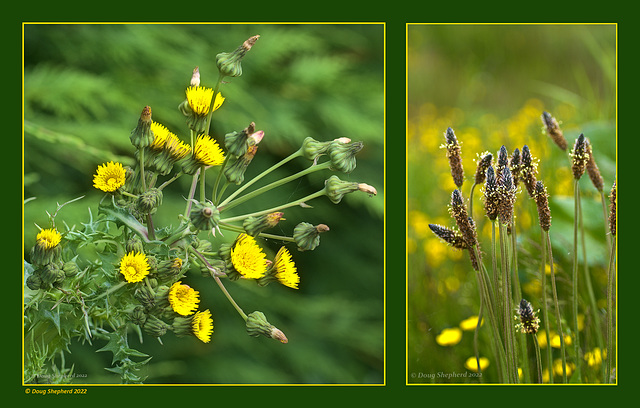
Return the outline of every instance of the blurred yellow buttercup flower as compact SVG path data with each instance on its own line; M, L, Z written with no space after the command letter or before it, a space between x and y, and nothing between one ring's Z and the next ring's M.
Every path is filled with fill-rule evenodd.
M456 327L454 328L449 328L443 329L441 333L436 337L436 341L439 345L444 346L452 346L457 344L461 341L462 335L462 330Z
M105 192L113 192L124 185L126 176L126 172L121 163L115 163L112 161L99 166L93 180L94 184L94 187Z
M142 281L149 273L149 266L147 256L140 252L136 253L130 252L121 258L120 267L120 271L128 283L133 283Z
M298 290L298 284L300 280L296 267L293 261L292 261L290 252L285 247L281 247L276 255L274 263L276 270L275 277L284 285Z
M606 349L603 354L600 348L596 347L591 351L585 353L584 358L584 359L590 367L599 366L602 362L605 357L606 359Z
M467 331L475 330L476 327L478 323L478 316L472 316L462 321L459 326L462 330ZM480 324L481 328L484 322L484 319L481 320Z
M478 369L476 357L469 357L465 362L464 366L469 370L476 372L478 372ZM481 357L479 358L480 366L481 370L483 371L488 367L490 363L487 357Z
M257 279L265 275L267 268L267 264L264 252L256 242L254 238L242 232L238 237L233 248L231 249L230 253L231 259L234 269L246 278L251 279Z
M187 316L193 313L197 309L199 301L199 292L195 290L187 285L183 285L179 280L171 286L168 296L169 302L173 310L180 315Z
M49 229L44 229L39 232L36 237L36 244L42 249L51 249L55 247L60 243L61 239L61 234L57 232L53 227Z
M192 320L192 326L193 334L200 340L205 343L209 343L213 329L213 322L210 311L208 309L203 312L199 311L195 314Z

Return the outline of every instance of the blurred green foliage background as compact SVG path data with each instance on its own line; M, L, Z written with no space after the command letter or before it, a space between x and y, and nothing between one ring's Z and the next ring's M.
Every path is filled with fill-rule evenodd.
M570 278L573 235L573 181L568 154L580 132L591 141L596 161L603 175L607 197L616 176L616 25L604 25L409 25L408 30L408 119L407 135L408 195L408 276L407 280L408 340L408 382L478 381L470 378L444 379L419 378L420 374L466 372L465 361L473 355L473 331L464 331L461 340L453 346L440 346L435 339L444 329L458 327L462 321L478 313L479 302L475 279L467 254L446 246L428 228L429 223L453 227L455 223L448 213L451 194L456 187L452 180L445 150L440 148L447 128L452 127L461 143L465 178L461 191L467 200L475 172L477 154L488 151L495 157L502 144L510 153L528 144L533 156L540 160L538 179L543 181L549 192L552 218L551 237L556 265L560 304L566 322L570 322L571 283ZM590 310L582 267L579 272L580 310L586 317L581 337L583 352L593 351L597 330L591 317L598 312L603 325L608 254L600 196L585 173L580 181L589 268L598 305L598 311ZM536 207L522 187L515 208L518 226L519 274L524 296L538 309L541 305L540 278L541 240ZM476 187L474 197L474 215L487 268L491 268L490 253L491 243L490 222L484 215L481 189ZM541 113L546 110L559 120L570 148L566 152L561 151L542 130ZM481 332L481 356L489 357L489 329L487 324ZM491 362L483 377L486 382L496 381L495 365ZM598 367L591 367L586 380L597 381ZM560 357L556 348L554 358Z
M340 179L367 183L376 187L378 195L372 198L362 193L349 194L338 206L323 198L309 203L314 209L291 209L274 232L290 236L297 222L326 223L331 229L314 252L292 253L302 280L298 291L273 285L261 289L251 282L231 282L227 288L246 311L260 310L290 338L286 345L264 338L247 337L243 322L212 281L193 273L187 282L201 292L201 308L212 309L215 329L211 344L203 344L194 338L163 337L164 346L148 337L140 345L135 335L130 338L130 346L154 357L148 366L149 383L381 383L384 378L384 25L211 24L25 24L24 35L24 199L32 199L24 205L24 257L36 240L37 224L45 228L56 205L80 196L86 197L61 209L56 221L76 226L89 217L89 207L95 215L101 193L92 187L92 177L98 165L113 159L131 165L133 149L128 137L145 105L151 105L154 119L188 142L188 129L176 106L183 101L193 68L199 67L203 86L213 86L217 78L215 54L232 51L251 35L260 34L260 39L243 60L243 76L229 79L220 89L227 101L214 115L211 134L220 140L228 132L243 130L252 120L266 135L246 175L246 181L299 148L307 135L322 141L342 137L364 142L356 170ZM82 381L101 384L119 380L103 369L111 365L109 353L94 353L105 344L74 345L64 364L75 364L75 372L88 374ZM272 206L320 190L329 173L314 174L237 208L239 214ZM191 181L183 177L165 190L163 205L154 218L157 227L177 223ZM266 183L309 166L300 158L272 176ZM273 256L281 243L264 241L268 255Z

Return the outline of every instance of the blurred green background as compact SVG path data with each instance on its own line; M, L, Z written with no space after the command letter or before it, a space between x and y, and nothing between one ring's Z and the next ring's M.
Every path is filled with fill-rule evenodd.
M540 160L538 179L543 181L549 192L552 218L551 231L561 307L566 319L570 319L570 280L573 233L573 181L568 153L579 133L584 133L593 146L595 158L604 178L607 198L616 174L616 25L408 25L408 124L407 128L408 220L407 242L408 256L407 299L408 321L408 382L430 382L429 378L419 378L420 373L466 372L465 361L473 355L473 331L463 331L461 340L453 346L440 346L435 339L445 328L457 328L463 320L478 313L479 302L475 279L467 254L446 246L428 228L429 222L450 227L455 225L447 210L454 186L445 152L441 147L447 127L452 127L461 143L465 178L461 193L468 199L475 171L477 154L489 150L495 157L502 144L510 152L527 144L533 156ZM516 202L516 214L518 225L519 273L524 295L536 308L542 308L539 272L541 244L536 207L522 187ZM580 180L589 267L600 316L603 324L608 254L600 196L586 175ZM490 268L491 225L483 214L480 188L475 188L474 213L486 265ZM569 147L566 153L560 150L542 130L541 113L546 110L559 120ZM583 352L593 351L594 334L598 329L588 317L582 330ZM580 272L581 315L589 309L581 265ZM495 365L490 365L484 374L485 382L496 381ZM487 326L481 332L481 350L488 349L489 330ZM435 378L436 382L470 382L478 379L462 378L446 380ZM592 367L587 378L595 381L598 367ZM481 352L481 356L491 357L490 352ZM560 357L556 349L553 358Z
M276 285L260 288L250 282L228 283L227 288L246 311L260 310L290 338L286 345L264 338L248 338L243 322L214 284L197 273L188 276L188 283L201 292L201 308L211 308L216 328L211 343L205 345L193 338L163 337L164 346L147 336L141 345L133 334L129 346L153 356L147 371L149 383L380 383L384 381L384 26L329 24L142 24L67 25L28 24L24 25L24 198L34 198L24 205L24 253L27 260L37 232L36 224L45 227L57 204L85 195L83 199L62 208L56 221L78 225L89 217L89 207L95 215L100 194L91 184L97 165L113 159L131 165L133 151L128 137L145 105L150 105L155 119L188 142L188 129L176 106L183 101L193 68L199 66L203 86L213 86L217 78L215 54L232 51L255 33L262 36L242 62L243 76L229 79L220 89L227 101L214 115L211 133L219 139L231 131L240 131L253 121L266 135L245 177L245 181L298 149L307 135L322 141L344 136L364 143L356 168L350 175L338 174L342 180L364 182L376 187L379 195L350 194L337 206L323 198L309 203L314 209L289 209L274 233L290 235L298 222L325 223L331 228L314 252L292 252L301 277L299 291ZM83 380L93 383L111 383L119 379L103 370L110 365L110 353L94 353L105 344L90 345L73 344L65 364L75 364L74 372L89 374ZM320 190L329 173L314 174L236 208L239 213L266 208ZM190 180L184 177L165 190L163 204L154 219L156 227L178 223L177 214L183 210ZM269 177L266 183L307 167L309 162L299 159ZM281 243L262 241L268 256L273 257Z

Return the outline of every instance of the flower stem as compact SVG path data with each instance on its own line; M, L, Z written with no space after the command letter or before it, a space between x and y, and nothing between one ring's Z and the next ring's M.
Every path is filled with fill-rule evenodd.
M479 329L482 319L483 310L484 296L480 296L480 304L479 309L478 318L474 332L474 351L477 365L477 369L480 377L482 383L482 371L480 363L479 355L478 340L478 335Z
M574 329L574 356L576 367L576 371L578 382L581 383L581 361L579 341L578 314L578 258L577 254L578 246L578 231L580 208L579 180L574 178L574 232L573 255L572 285Z
M283 241L290 242L295 242L295 239L293 237L283 236L265 233L261 232L257 236L265 238ZM241 233L245 231L243 227L227 224L228 223L219 222L218 226L222 229Z
M510 316L512 308L512 299L510 277L508 262L506 235L507 226L499 223L500 233L501 259L501 271L504 281L503 288L504 310L505 348L507 355L509 367L508 373L512 382L514 383L518 380L516 359L515 352L515 339L513 327Z
M519 280L517 248L517 238L515 218L512 213L511 222L512 227L511 232L511 244L513 260L512 262L513 268L513 276L512 276L514 285L515 293L514 303L517 304L522 298L522 293ZM529 364L529 360L527 356L527 346L526 335L521 333L519 337L520 352L522 356L522 369L524 382L529 383L530 381Z
M205 178L206 170L205 172L205 167L203 164L200 169L200 178L199 176L200 184L200 201L203 205L204 204L206 199L205 190L206 186L205 182Z
M233 201L225 200L225 202L218 207L221 212L223 209L227 210L234 207L259 195L303 176L317 171L329 168L332 162L328 161L318 165L312 165L306 169L260 188L240 197Z
M553 258L550 236L548 231L544 231L544 233L546 244L546 248L548 252L548 257L550 268L550 275L555 309L556 313L557 327L559 334L563 373L563 383L567 384L566 358L565 343L560 310L558 301ZM552 374L551 366L549 367L550 377ZM551 347L549 342L547 347Z
M199 168L193 176L192 181L192 182L187 200L186 209L185 207L184 216L187 221L189 218L192 205L192 200L195 194L198 178L200 172Z
M324 188L317 192L309 195L298 200L276 207L261 211L234 217L224 219L220 220L220 223L228 223L243 220L249 217L256 217L278 211L298 205L302 203L321 196L326 194L326 190Z
M613 325L614 327L613 318L613 305L614 283L616 270L615 266L616 250L616 237L612 235L611 244L611 250L609 262L608 275L607 300L607 354L606 358L607 362L607 367L605 383L611 383L612 381L614 368L612 363L614 358L613 351Z
M176 180L184 174L183 172L178 172L178 173L158 187L158 190L162 191L165 188L174 181Z
M547 348L547 364L550 375L549 376L549 383L553 385L552 364L552 349L550 340L547 295L546 280L546 264L547 250L545 236L545 232L541 227L541 233L543 252L541 267L540 272L540 276L542 287L543 315Z
M532 334L533 339L534 341L536 356L537 365L538 383L540 384L543 382L542 377L542 367L541 360L540 349L538 341L536 334ZM550 380L553 376L552 371L552 367L549 367L549 373ZM549 344L548 346L546 347L551 348Z
M210 127L212 116L214 111L214 107L216 96L217 96L220 85L221 84L224 77L225 76L220 73L219 74L218 79L214 89L212 98L210 104L210 108L211 110L208 115L207 119L206 130L206 134L209 135L210 131Z

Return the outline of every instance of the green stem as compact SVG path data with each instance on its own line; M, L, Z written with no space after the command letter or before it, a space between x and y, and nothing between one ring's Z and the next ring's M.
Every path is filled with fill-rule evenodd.
M608 217L607 215L609 211L608 212L607 204L604 191L600 191L601 201L602 202L603 214L605 232L605 236L607 240L608 248L609 252L611 252L612 244L612 239L609 232L610 232L608 226Z
M293 237L283 236L265 233L261 232L257 236L265 238L283 241L290 242L295 242L295 239ZM245 231L243 227L232 225L225 223L219 222L218 224L220 228L225 230L237 232L241 233Z
M519 304L522 294L519 280L517 248L517 239L515 218L512 213L511 223L512 227L511 232L511 245L513 261L512 260L513 270L513 278L515 293L514 304ZM526 335L521 333L519 336L520 353L522 356L522 364L523 378L525 383L530 383L529 363L527 355L527 350Z
M547 348L547 363L549 374L549 383L554 384L553 374L552 355L552 349L550 340L549 327L546 280L546 262L547 252L545 236L545 232L541 227L541 233L543 252L540 274L541 278L543 299L543 315Z
M548 231L544 231L544 233L550 268L550 275L555 309L556 313L557 329L559 333L563 373L563 383L567 384L566 358L565 343L560 310L558 301L556 283L552 250L550 237ZM552 367L549 367L549 376L553 375ZM548 343L547 347L551 347L551 343Z
M474 192L476 185L475 181L471 188L469 198L469 216L472 217L473 217L473 200Z
M614 234L612 238L611 252L610 255L608 273L607 302L607 354L606 358L607 362L607 367L605 383L611 383L612 381L614 368L612 363L614 359L613 350L613 325L614 327L613 318L613 305L614 283L616 270L615 266L616 250L616 238Z
M206 130L206 134L209 135L210 131L210 126L212 117L214 110L214 105L216 97L217 96L220 85L221 84L224 77L225 76L220 73L219 74L218 79L214 89L212 98L210 104L210 108L211 110L208 115L207 119Z
M174 181L176 180L184 174L185 173L179 172L178 173L158 187L158 190L162 191L165 188Z
M579 383L581 383L581 361L579 341L578 312L578 240L578 231L580 207L579 179L574 179L574 224L573 257L572 282L573 309L574 327L574 350L577 378Z
M236 199L233 201L225 200L225 202L218 207L220 211L229 209L258 196L272 189L280 186L301 177L314 172L329 168L332 162L328 161L318 165L312 165L308 168L292 175L262 187Z
M206 186L205 181L206 170L204 164L200 169L200 178L199 176L200 184L200 202L205 205L206 197L205 190Z
M200 169L199 168L193 176L192 181L192 182L187 200L186 207L184 213L185 220L189 220L191 208L192 206L192 201L195 195L195 192L200 171Z
M276 169L280 167L286 163L298 157L302 156L302 150L300 149L291 155L272 166L255 177L251 180L246 183L232 194L224 201L219 206L224 206L245 190L263 177L267 175Z
M229 183L227 181L222 190L218 194L218 188L224 172L224 170L229 160L228 154L224 159L222 164L218 172L214 186L212 194L212 202L218 207L218 202Z
M495 220L491 221L492 231L492 273L494 292L494 297L496 300L496 305L499 322L500 327L504 329L503 312L502 298L498 295L502 293L501 284L498 278L497 257L497 248L496 235L497 225Z
M298 205L302 203L321 196L326 194L325 188L324 189L295 201L276 207L261 211L234 217L224 219L219 221L222 223L227 223L244 220L245 218L252 217L256 217L278 211Z
M88 300L95 301L100 299L110 294L119 289L127 284L127 282L123 281L116 284L118 285L113 286L98 296L92 299L88 299Z
M505 337L505 345L509 366L509 373L511 381L515 383L518 377L517 372L517 367L515 353L513 326L510 317L512 307L511 298L512 300L510 277L508 262L506 235L507 226L501 223L499 224L500 232L501 262L501 272L503 277L504 283L503 287L504 311Z
M121 194L131 198L138 199L139 197L140 196L136 195L130 193L126 191L121 190L120 192Z
M146 184L144 168L144 155L145 149L140 147L139 152L140 161L139 159L140 166L140 171L142 183L142 190L146 192L147 188L146 189Z
M532 334L533 339L534 341L536 356L537 365L538 383L540 384L543 382L542 377L542 368L540 350L539 345L536 334ZM550 370L550 374L549 375L551 379L553 373ZM550 345L547 346L550 348ZM549 369L551 370L551 366Z

